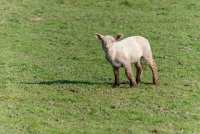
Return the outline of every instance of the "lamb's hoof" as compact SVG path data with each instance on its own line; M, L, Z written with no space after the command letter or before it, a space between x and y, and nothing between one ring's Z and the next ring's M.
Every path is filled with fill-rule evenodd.
M137 85L140 85L138 84L142 81L140 80L136 80Z
M112 88L116 88L119 87L119 84L114 83L112 86Z
M139 85L135 82L134 82L130 84L130 88L133 88L138 86Z
M153 81L153 84L157 86L159 86L160 82L159 84L159 80L155 80L157 81Z
M130 85L130 88L134 88L138 86L136 85Z

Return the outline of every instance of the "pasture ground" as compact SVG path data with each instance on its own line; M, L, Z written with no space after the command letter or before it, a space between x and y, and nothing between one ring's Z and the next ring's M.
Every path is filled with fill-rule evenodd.
M64 133L107 134L111 133L120 134L149 134L153 133L158 134L195 134L200 133L200 50L200 24L200 0L182 0L178 1L170 0L114 0L12 0L0 0L0 48L0 133L5 134L59 134ZM144 64L143 82L140 86L134 89L130 89L127 84L123 84L118 88L112 89L111 85L113 78L112 68L105 60L101 47L95 38L94 33L112 34L123 33L125 37L133 35L141 35L147 37L150 41L158 67L161 81L160 86L156 87L146 82L151 82L151 74L148 66ZM121 80L126 81L124 70L121 70Z

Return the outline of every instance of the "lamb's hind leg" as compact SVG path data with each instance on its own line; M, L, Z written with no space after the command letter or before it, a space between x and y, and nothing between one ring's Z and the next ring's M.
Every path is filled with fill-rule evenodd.
M135 65L136 69L136 81L138 85L141 81L141 80L142 66L139 60Z
M150 67L152 72L153 78L153 84L158 85L159 83L159 78L157 66L153 58L151 57L144 57L145 61L146 60Z
M138 85L137 84L136 81L132 79L132 72L131 65L129 64L124 66L125 68L125 72L127 77L129 81L130 87L134 87Z

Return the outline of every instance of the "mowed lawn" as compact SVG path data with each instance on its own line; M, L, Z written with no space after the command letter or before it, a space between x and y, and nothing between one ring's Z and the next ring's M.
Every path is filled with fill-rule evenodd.
M75 134L79 133L92 134L195 134L200 133L200 33L200 0L140 0L108 0L0 0L0 134ZM154 56L158 65L161 83L158 87L147 83L151 82L151 73L147 65L144 62L143 83L136 88L129 88L128 84L121 84L119 88L112 88L113 74L112 69L105 59L101 46L94 36L95 32L114 35L118 33L123 33L125 37L133 35L140 35L144 36L150 40ZM123 68L121 69L120 80L126 81Z

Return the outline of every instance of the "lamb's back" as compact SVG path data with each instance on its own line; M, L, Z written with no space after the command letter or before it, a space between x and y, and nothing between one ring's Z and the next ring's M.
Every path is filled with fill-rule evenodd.
M117 43L114 44L114 48L116 52L116 56L118 57L118 55L122 55L127 59L132 60L130 61L134 62L138 61L141 57L147 56L146 57L152 56L152 54L149 42L147 39L141 36L131 36L133 37L129 37L117 42Z

